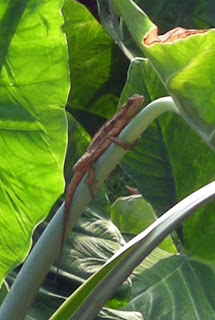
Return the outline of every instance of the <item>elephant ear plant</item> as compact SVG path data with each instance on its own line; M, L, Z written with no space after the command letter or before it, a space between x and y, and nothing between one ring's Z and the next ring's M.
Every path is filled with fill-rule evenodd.
M202 30L188 29L178 27L160 36L157 27L134 1L128 0L97 0L98 6L103 26L131 61L125 86L121 96L121 103L133 94L137 93L145 96L146 102L143 108L118 136L120 140L132 143L145 131L137 148L129 154L118 146L112 144L99 158L94 165L97 190L121 159L121 166L136 183L139 189L149 203L139 196L118 199L111 208L111 218L128 240L111 258L68 297L49 319L53 320L118 319L210 319L214 318L214 305L213 291L215 270L214 263L215 256L212 243L215 237L214 226L214 205L212 201L215 197L215 182L211 182L211 174L203 187L191 179L193 169L181 166L177 158L185 146L197 172L200 167L200 158L207 157L211 161L210 172L214 172L214 154L208 149L215 150L215 99L214 90L215 68L214 64L215 42L215 29ZM19 320L24 319L47 272L54 260L60 247L63 215L62 205L39 239L18 275L0 309L0 319L8 320L15 319ZM68 230L72 230L91 199L87 185L84 180L78 186L72 202L68 224ZM174 237L181 242L178 250L181 254L175 255L173 251L164 254L165 241L160 248L156 247L172 232ZM129 297L121 301L115 297L111 299L118 288L131 274L132 284ZM165 173L167 182L171 185L174 176L175 187L171 191L171 197L167 197L159 184L155 186L154 181L162 181ZM163 156L162 146L156 140L158 136L163 138L167 147ZM192 181L195 191L187 197L186 188ZM195 141L194 131L201 139L201 145L192 145ZM76 1L71 1L75 14L80 8ZM173 164L173 169L164 167L168 157ZM199 236L205 240L203 246L197 249ZM159 169L159 175L154 178L152 172L156 165ZM180 226L184 222L183 237L180 238ZM142 262L150 253L155 254L149 260ZM156 221L154 207L159 217ZM193 220L184 221L191 215ZM193 259L188 257L195 251ZM198 150L206 150L204 155ZM184 127L186 135L181 134ZM209 201L211 206L204 207ZM192 236L196 240L191 244ZM134 236L130 240L129 233ZM105 308L99 313L106 302ZM177 150L179 144L181 149Z

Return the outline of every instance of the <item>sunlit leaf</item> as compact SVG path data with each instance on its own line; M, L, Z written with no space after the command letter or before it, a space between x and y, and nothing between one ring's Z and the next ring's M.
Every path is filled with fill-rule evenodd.
M0 26L1 43L0 58L0 125L1 129L0 140L1 157L0 184L1 201L0 214L0 282L8 271L24 259L30 248L32 231L39 222L46 217L53 203L62 192L64 187L63 172L63 164L67 139L66 134L67 127L64 109L69 87L68 78L67 55L65 38L60 28L63 22L60 12L62 0L33 2L23 0L0 4L0 14L2 18Z

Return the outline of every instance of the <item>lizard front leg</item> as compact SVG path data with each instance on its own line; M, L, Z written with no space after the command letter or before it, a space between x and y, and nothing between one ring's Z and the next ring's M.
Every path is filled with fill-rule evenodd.
M86 173L87 171L88 175L85 181L86 181L90 193L92 198L94 199L95 195L94 196L93 186L95 185L96 181L94 173L94 169L91 164L87 169L86 167ZM134 147L138 144L140 139L139 139L133 143L128 143L124 141L122 141L115 137L109 136L108 136L105 138L116 144L120 146L125 150L129 150Z
M129 150L136 146L139 143L140 139L140 138L135 141L134 143L130 143L123 141L122 141L115 137L110 137L112 136L106 138L110 139L109 140L116 144L120 146L125 150Z

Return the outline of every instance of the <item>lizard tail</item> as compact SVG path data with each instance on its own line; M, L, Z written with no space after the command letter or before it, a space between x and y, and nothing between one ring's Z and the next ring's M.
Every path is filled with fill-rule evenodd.
M64 206L62 230L61 241L60 245L59 256L57 264L57 270L55 275L54 282L56 281L58 276L61 263L63 250L66 234L67 223L69 215L70 207L72 202L73 196L75 192L76 188L82 177L74 176L68 188L66 195Z
M70 206L68 203L67 205L65 200L64 207L64 212L62 231L60 247L58 259L57 264L57 270L55 275L54 282L56 282L58 276L61 263L63 250L64 243L65 239L66 231L66 220L65 216L68 215Z

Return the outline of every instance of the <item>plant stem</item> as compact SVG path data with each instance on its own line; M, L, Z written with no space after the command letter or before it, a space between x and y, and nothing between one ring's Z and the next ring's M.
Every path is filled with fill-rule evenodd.
M0 319L9 320L13 319L20 320L25 319L27 313L50 267L55 259L60 247L63 221L63 204L57 212L43 233L31 252L19 273L0 309ZM170 97L164 97L151 103L142 110L127 126L121 133L118 138L123 141L130 143L134 142L154 120L161 114L165 112L170 111L178 113L178 110L172 98ZM95 177L97 182L96 189L103 183L105 179L120 161L127 151L116 145L112 144L101 156L95 163ZM84 177L75 192L70 210L70 214L66 237L73 227L90 201L91 197Z

